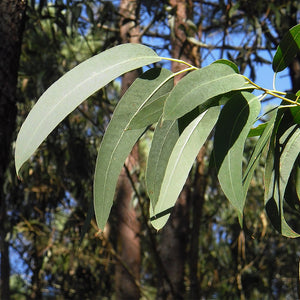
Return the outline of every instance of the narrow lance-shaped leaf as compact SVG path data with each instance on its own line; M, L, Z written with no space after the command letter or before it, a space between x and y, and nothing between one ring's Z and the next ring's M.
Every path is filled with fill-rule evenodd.
M180 120L168 120L163 122L160 119L155 130L147 162L146 177L146 185L148 194L150 199L151 207L156 205L161 186L164 176L168 162L170 156L174 146L177 141L180 134L189 123L199 115L199 110L195 109L179 119Z
M94 180L94 206L97 223L99 228L103 229L107 221L113 202L117 181L121 170L125 160L134 145L143 132L145 131L146 127L133 130L129 130L131 121L147 101L151 101L155 98L158 98L167 93L173 88L173 81L166 81L172 73L165 69L155 69L150 69L134 82L121 99L116 108L106 131L99 149L96 165Z
M282 120L283 114L283 110L277 110L276 117L272 131L272 135L271 135L268 149L266 161L265 166L264 182L265 188L264 199L265 197L265 206L268 198L269 199L272 197L273 189L272 187L274 183L272 179L272 175L274 170L275 157L277 161L277 159L275 156L276 134L278 130L278 128Z
M251 129L248 135L248 137L252 137L261 136L264 131L266 127L269 122L268 122L261 124L256 127L252 128Z
M299 125L300 125L300 106L295 106L297 107L291 107L290 110L293 117L294 122Z
M176 119L184 115L198 106L207 106L207 102L212 98L216 96L230 92L234 90L245 89L250 89L251 87L241 75L237 74L231 66L221 63L215 63L208 66L192 72L187 75L182 79L179 82L172 91L166 100L164 108L163 119L168 120Z
M287 223L284 216L283 204L285 192L290 175L295 162L299 154L300 144L300 128L296 124L287 129L277 142L281 145L283 145L283 149L281 152L277 143L271 155L268 155L266 170L269 170L267 174L268 185L266 190L265 199L266 211L274 227L284 236L294 238L299 237L300 235L291 228ZM272 166L272 170L270 170Z
M292 238L300 237L300 234L294 231L288 224L285 219L284 215L283 204L285 192L289 178L291 174L294 164L296 160L299 155L300 143L300 127L297 125L293 125L284 135L280 141L281 144L286 144L282 153L280 157L280 166L279 173L280 175L277 188L279 189L279 193L276 194L281 197L279 199L281 210L281 221L282 235L289 237L294 237ZM285 141L287 137L288 141Z
M299 164L296 168L296 181L295 179L296 183L296 192L299 200L300 198L300 168Z
M42 142L61 121L83 101L99 89L124 73L129 71L161 60L156 53L148 47L137 44L124 44L105 51L83 62L68 72L47 89L32 109L26 119L21 128L16 141L15 162L17 174L23 164L35 151Z
M157 230L161 229L167 221L170 215L170 210L174 205L182 189L198 153L200 149L210 134L217 120L220 109L219 107L213 107L203 113L193 120L184 130L177 141L171 154L165 171L158 199L154 207L150 211L151 223Z
M148 156L146 172L146 184L147 192L149 196L152 206L155 206L160 190L161 185L170 155L175 144L179 137L179 131L178 120L174 120L170 121L166 121L161 124L161 121L159 121L156 127L153 137L149 154Z
M256 143L256 145L251 156L247 167L244 173L243 183L244 193L244 197L246 197L252 176L261 156L263 151L267 145L270 139L274 125L277 111L275 111L269 121L263 124L263 132L262 132L260 137Z
M137 115L135 116L130 124L130 129L135 129L151 125L157 122L160 118L162 114L163 110L164 103L169 94L169 93L165 95L152 101L147 102L147 104L143 106Z
M260 103L257 97L247 92L242 92L233 96L233 98L226 103L222 110L216 126L214 141L214 149L215 161L218 174L218 178L223 191L227 198L238 211L240 223L242 222L242 217L245 199L244 198L244 194L242 178L242 165L244 145L248 134L256 119L260 111Z
M288 66L289 66L300 49L300 24L298 24L290 29L284 36L282 40L281 40L274 56L272 65L273 71L277 73L278 72L282 71Z
M299 154L300 146L300 129L299 125L295 125L291 126L280 139L279 142L281 145L285 145L283 151L280 157L280 194L284 196L285 189L293 167L296 160Z

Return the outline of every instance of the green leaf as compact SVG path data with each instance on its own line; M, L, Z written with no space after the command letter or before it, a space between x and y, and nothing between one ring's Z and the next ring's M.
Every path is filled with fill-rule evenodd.
M289 178L288 183L285 190L284 199L285 202L293 212L293 213L297 213L300 214L300 198L298 194L297 187L298 189L297 185L299 185L299 182L297 182L298 178L297 177L297 172L299 167L300 157L300 155L295 163L292 171ZM285 212L285 208L284 206L284 210Z
M297 166L296 171L296 192L297 194L299 200L300 198L300 166Z
M196 118L186 127L180 136L173 149L171 154L164 174L158 199L154 203L150 209L150 215L153 226L158 230L164 226L168 219L170 214L170 210L174 205L182 189L198 153L200 149L210 134L217 120L220 111L219 107L213 107Z
M272 184L272 174L274 170L275 152L276 137L276 133L282 120L283 116L283 110L277 110L276 118L274 124L272 133L269 144L265 166L264 182L265 186L265 197L264 195L265 201L265 205L266 203L266 199L268 199L272 197L272 192L271 188ZM277 157L276 160L278 160Z
M182 117L178 120L174 120L170 121L168 120L163 122L160 120L157 125L154 134L148 158L147 162L146 175L146 182L147 192L149 196L151 205L155 206L156 202L158 198L165 171L167 166L168 161L174 146L177 141L179 136L188 124L199 115L199 111L197 108Z
M264 131L266 127L269 122L268 122L261 124L254 128L251 128L250 133L249 131L248 137L253 137L260 136Z
M298 125L294 125L289 128L279 140L279 144L284 145L283 151L280 157L280 194L283 195L289 178L294 164L299 154L300 146L300 129Z
M274 56L272 65L273 71L277 73L278 72L282 71L288 66L289 66L300 49L300 24L298 24L290 29L284 36L282 40L281 40Z
M16 141L15 160L17 174L25 161L32 155L42 142L60 122L82 102L96 91L124 73L137 68L156 62L161 60L156 53L149 48L138 44L124 44L105 51L83 62L68 72L47 89L32 109L26 119L21 128Z
M154 134L148 158L147 162L146 175L146 182L147 192L151 202L151 206L155 206L158 198L162 182L171 152L179 137L179 129L178 120L174 120L170 121L164 121L161 125L161 122L158 122Z
M231 61L226 59L220 59L213 62L214 63L219 63L227 65L231 67L235 72L235 73L239 74L239 70L237 65Z
M214 140L214 152L219 181L223 191L227 198L238 211L240 220L241 223L245 199L242 178L242 166L244 145L248 134L260 111L260 103L257 97L247 92L242 92L239 94L234 95L232 99L227 102L222 110L216 126L216 130Z
M116 108L106 131L99 149L96 165L94 180L94 206L96 219L99 228L103 229L107 221L113 202L117 181L124 162L134 145L143 132L145 131L146 127L129 131L128 127L134 117L147 101L151 101L156 98L160 97L168 92L173 85L166 84L166 79L170 77L171 72L165 69L161 69L155 68L148 71L135 81L127 91L119 102Z
M198 106L206 106L208 101L215 96L229 92L233 90L246 89L251 88L251 85L247 84L245 79L241 75L237 74L232 67L221 63L216 63L192 72L187 75L182 79L178 83L171 92L165 103L163 117L164 120L176 119L184 115Z
M295 106L297 107L291 107L290 110L293 117L294 122L299 125L300 125L300 106Z
M299 237L300 235L293 230L287 223L284 216L283 204L286 187L294 164L299 154L300 142L300 128L296 125L289 126L283 117L283 112L280 112L277 116L274 127L268 151L265 170L265 203L266 211L274 228L284 236L294 238Z
M275 122L276 116L277 111L275 111L269 121L260 125L265 125L260 127L263 131L260 137L257 142L252 154L251 155L249 162L246 169L244 173L243 184L244 193L244 197L246 197L252 176L261 156L263 151L267 145L271 137ZM249 133L248 136L249 138Z
M131 129L136 129L151 125L159 121L163 111L164 103L169 94L169 92L161 97L150 102L147 102L147 104L141 108L142 109L138 112L129 125Z

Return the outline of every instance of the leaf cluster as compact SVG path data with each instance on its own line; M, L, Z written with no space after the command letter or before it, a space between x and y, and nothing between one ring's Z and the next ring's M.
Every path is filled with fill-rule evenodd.
M243 214L247 193L256 167L264 150L268 153L265 168L265 208L274 226L283 236L298 237L298 233L289 226L284 216L284 203L288 204L294 211L298 211L299 191L299 152L300 140L298 95L290 95L274 90L268 90L257 85L237 71L237 67L231 61L219 60L204 68L199 69L187 63L178 61L187 65L185 70L175 73L163 68L153 67L146 71L134 82L121 99L115 109L99 149L96 164L94 180L94 206L96 218L99 228L103 229L107 221L113 202L118 177L126 158L134 145L147 129L155 127L152 143L148 158L146 176L146 185L150 203L150 221L157 230L164 226L177 199L202 145L213 135L213 152L211 159L216 169L221 187L225 195L237 211L241 225L243 225ZM105 51L83 62L56 81L41 97L31 111L21 128L16 143L15 159L17 172L56 126L85 99L114 79L131 70L157 63L164 59L146 46L134 44L124 44ZM300 25L297 25L286 34L279 46L273 61L273 70L278 72L286 68L300 49ZM253 130L260 116L261 101L267 94L282 99L282 104L271 111L269 121ZM243 149L249 135L256 135L257 139L253 152L244 168ZM188 73L175 87L173 83L174 77L182 73ZM263 93L259 96L253 94L254 89ZM296 192L287 193L290 189Z

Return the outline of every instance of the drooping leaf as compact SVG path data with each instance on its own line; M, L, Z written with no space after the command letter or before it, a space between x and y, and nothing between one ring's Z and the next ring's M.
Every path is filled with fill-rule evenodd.
M299 154L300 130L297 125L290 126L288 121L286 122L283 111L279 111L276 118L272 135L269 146L265 170L265 203L266 211L270 219L272 224L276 230L285 236L294 238L300 236L287 223L284 216L283 204L286 187L295 161Z
M165 121L159 120L155 130L149 154L147 162L146 175L146 184L147 190L150 200L151 207L155 206L160 190L167 164L172 151L175 144L179 136L188 124L193 120L199 115L199 111L197 108L177 120Z
M280 157L280 194L283 195L294 164L299 154L300 146L300 127L296 124L289 128L279 140L279 144L284 145L284 148Z
M149 102L143 107L141 109L133 119L130 124L130 128L132 129L136 129L154 124L155 123L159 120L162 114L163 110L164 103L169 94L168 92L167 94L151 102Z
M285 219L283 205L285 190L295 161L299 154L300 144L300 130L295 124L293 128L289 128L288 131L280 140L286 142L285 139L288 138L288 140L284 148L283 152L279 154L279 166L275 165L271 177L272 181L271 188L272 193L270 197L266 199L266 210L271 221L274 227L284 236L292 238L296 238L300 236L300 234L294 231L288 224Z
M200 149L210 134L217 120L220 109L219 107L213 107L200 115L191 122L184 130L177 141L172 151L164 174L158 199L154 201L155 205L151 207L150 214L152 225L158 230L164 226L168 219L170 214L170 210L174 205L182 189L198 153Z
M288 204L291 202L284 198L289 195L286 191L293 172L292 171L294 167L298 167L296 161L299 156L300 142L300 129L299 125L295 124L288 129L280 139L279 143L285 146L284 147L282 153L280 156L280 166L279 170L280 176L278 183L279 193L277 194L281 196L280 200L282 209L281 214L285 220L285 217L283 207L283 203L285 200ZM300 236L299 232L295 235L295 231L287 227L286 232L284 229L283 231L283 235L288 236L291 234L296 237ZM294 201L299 203L299 199L297 200ZM286 221L284 220L286 224L290 227ZM283 230L285 226L282 226Z
M247 92L242 92L239 94L234 95L232 99L227 102L222 110L216 126L216 130L214 140L214 150L215 160L219 181L222 189L227 198L238 211L240 221L241 223L245 199L242 178L242 165L244 145L248 134L260 111L260 102L256 96Z
M179 137L179 129L178 120L174 120L170 121L166 121L162 123L159 121L157 125L154 133L152 142L147 162L146 175L146 184L147 192L151 202L151 205L154 207L158 198L162 182L168 161L173 148L175 144Z
M163 118L165 120L169 120L176 119L184 115L198 106L206 106L209 100L218 95L224 94L235 90L252 88L251 87L242 76L236 73L233 68L225 64L219 63L215 63L208 66L192 72L187 75L182 79L178 83L171 92L167 99L164 107Z
M47 89L32 109L26 119L21 128L16 141L15 160L17 174L23 164L35 151L42 142L61 121L83 101L99 89L124 73L142 66L156 62L160 60L156 53L149 48L138 44L124 44L103 52L83 62L68 72Z
M276 135L278 129L283 117L283 110L278 110L274 124L269 144L266 161L265 166L264 182L265 188L265 197L264 195L265 201L265 206L266 204L266 199L268 199L272 197L272 187L271 189L272 183L272 173L274 170L275 155ZM277 156L275 160L278 160Z
M253 137L260 136L264 131L266 127L269 122L267 122L265 123L259 124L257 127L253 128L251 128L250 133L249 131L248 137Z
M284 36L280 42L275 54L272 65L273 71L277 73L278 72L282 71L287 67L289 66L300 49L300 24L298 24L290 29Z
M246 197L252 176L261 156L263 151L268 144L269 141L271 137L276 117L277 111L274 111L269 121L261 125L266 125L259 128L263 130L260 134L261 135L257 142L255 147L252 153L248 164L246 169L244 173L243 184L244 193L244 197ZM248 136L249 138L249 133Z
M300 106L295 106L297 107L291 107L290 110L293 117L294 122L299 125L300 125Z
M297 188L297 184L299 184L299 182L297 182L297 173L298 165L300 160L300 156L299 156L293 167L293 169L291 173L285 190L284 199L285 202L288 206L293 212L293 213L297 213L300 214L300 198L298 194Z
M99 149L96 165L94 180L94 206L96 219L99 228L103 229L107 221L113 201L117 180L125 160L134 145L143 132L145 131L146 127L133 130L128 129L130 122L147 101L151 101L155 98L158 98L167 93L173 86L172 82L165 82L165 79L169 77L171 72L165 69L161 69L155 68L148 71L135 81L127 91L122 98L115 109L114 113L106 131Z
M296 181L295 179L296 183L296 192L299 200L300 198L300 166L298 165L296 169Z
M239 70L237 65L231 61L226 59L220 59L213 62L214 63L219 63L224 64L229 66L238 74L239 74Z

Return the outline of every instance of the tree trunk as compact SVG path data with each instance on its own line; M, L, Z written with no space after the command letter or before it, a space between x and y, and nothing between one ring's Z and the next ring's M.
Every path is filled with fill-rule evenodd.
M201 290L200 289L200 281L198 277L198 270L199 248L199 237L200 231L201 219L203 212L203 207L205 199L205 193L207 185L207 177L204 159L206 154L206 146L203 146L199 153L197 157L197 170L195 176L193 185L194 189L193 193L191 193L191 219L190 238L189 263L189 271L190 291L189 293L190 299L200 299Z
M193 0L171 0L170 3L172 7L176 12L175 19L174 30L171 34L171 54L172 58L179 59L183 60L192 64L196 66L200 66L200 60L199 47L195 45L190 43L187 39L186 33L188 30L188 26L186 22L188 19L193 20ZM172 62L172 72L176 72L180 71L187 67L181 63L176 62ZM184 75L184 73L175 78L175 85ZM186 30L182 29L185 28Z
M0 55L2 59L0 59L0 145L1 143L0 152L0 240L1 262L1 300L9 299L9 279L10 275L9 252L9 243L6 239L6 235L10 229L9 221L7 219L7 207L6 200L3 189L3 185L5 180L5 172L11 158L11 141L13 133L15 129L16 113L16 91L18 67L24 23L25 10L27 5L26 0L0 0Z
M135 208L133 207L132 200L133 193L130 180L129 179L125 169L123 168L119 180L117 197L116 202L116 207L118 222L117 235L118 233L117 250L121 260L117 263L116 270L116 291L117 299L140 299L140 292L138 286L139 282L141 258L140 247L140 237L139 239L140 224L138 220ZM136 145L126 162L127 169L131 171L135 165L136 167L138 156L138 149Z
M161 232L161 240L159 249L161 257L169 279L169 283L164 277L159 280L158 299L184 299L185 293L184 276L185 278L185 265L187 261L187 245L189 241L190 229L189 230L190 200L190 195L189 186L186 186L179 197L167 223ZM181 29L186 28L186 19L192 19L193 11L193 2L182 0L171 0L170 3L175 11L175 19L174 30L171 34L171 52L172 58L180 59L188 62L196 66L200 66L199 55L199 48L189 43L185 31ZM172 62L172 71L177 72L187 67L177 62ZM177 83L184 74L175 77L175 84ZM194 243L198 237L198 231L197 236L193 241ZM195 248L196 254L198 254L198 250ZM196 260L193 264L197 264Z
M118 219L118 250L121 260L116 267L116 291L117 299L140 299L140 292L138 287L140 274L141 255L139 234L140 230L140 224L134 207L132 203L133 190L125 168L123 168L118 185L118 192L116 202L116 208ZM120 4L120 12L121 16L120 25L120 35L121 43L140 43L139 30L136 22L138 15L138 3L134 0L122 0ZM139 71L136 70L124 75L122 79L121 96L125 93L128 88L139 75ZM136 145L125 163L130 173L138 164L138 146Z

